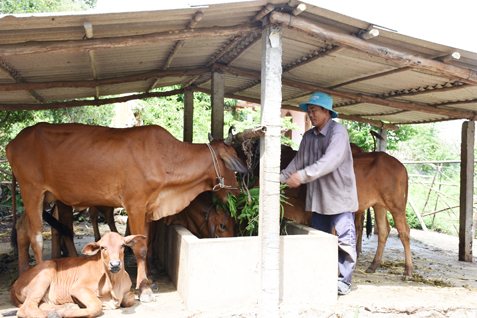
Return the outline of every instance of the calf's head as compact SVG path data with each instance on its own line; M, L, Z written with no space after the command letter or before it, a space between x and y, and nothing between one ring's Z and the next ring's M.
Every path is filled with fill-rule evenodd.
M101 251L101 259L107 271L108 271L114 274L120 272L124 267L123 263L124 255L124 247L127 246L132 247L136 243L147 238L143 235L132 235L125 237L123 237L117 233L113 232L108 232L97 242L93 242L89 243L83 248L82 253L86 255L94 255Z
M210 144L214 151L218 159L218 166L215 170L219 171L223 180L223 188L217 183L214 189L215 195L224 203L228 202L227 201L229 191L233 195L238 196L240 192L236 177L234 172L246 173L248 171L243 161L237 157L237 152L231 147L232 139L232 134L225 140L221 140L213 139L209 133L209 138Z
M234 237L235 219L226 213L228 212L218 207L211 210L209 214L207 222L208 222L209 237L212 238Z

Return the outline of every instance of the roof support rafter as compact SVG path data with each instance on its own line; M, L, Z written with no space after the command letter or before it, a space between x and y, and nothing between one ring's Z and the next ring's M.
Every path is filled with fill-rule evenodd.
M477 85L477 71L443 63L441 62L399 51L368 42L350 35L334 32L319 26L306 19L279 12L272 12L270 15L270 22L277 23L290 27L304 31L320 39L339 46L369 55L391 60L401 66L408 66L430 73L445 77L463 81L472 85Z
M185 93L183 88L165 92L146 93L112 98L89 100L76 100L64 102L58 102L39 104L0 104L0 111L14 111L19 109L26 110L41 110L50 109L69 108L83 106L98 106L115 103L120 103L125 102L133 100L156 97L163 97L175 95Z
M73 52L102 49L128 47L181 40L205 38L210 37L230 37L240 35L263 29L255 23L250 23L229 27L214 27L208 28L180 30L176 32L162 32L150 34L109 38L97 38L86 41L82 40L68 41L57 41L29 42L18 44L10 44L0 45L0 56L25 55L30 54L56 52Z
M181 40L177 41L174 48L168 57L162 68L162 70L166 70L170 65L175 55L179 52L180 48L184 45L185 41L186 40ZM192 29L200 22L204 15L202 11L198 11L191 20L187 28L185 28L189 30ZM159 79L160 78L157 78L148 89L147 91L154 89Z
M24 78L21 77L15 69L2 60L0 60L0 71L3 73L13 81L16 83L23 83L25 82ZM34 100L38 103L42 103L44 102L43 98L39 96L36 92L30 89L25 91L27 92L26 93Z
M82 87L88 87L92 88L103 85L108 85L147 80L153 78L195 76L210 72L210 68L199 68L201 69L196 69L176 71L161 71L161 70L143 73L129 76L112 78L108 78L86 81L67 81L55 82L33 83L0 84L0 91L10 91L27 90L38 89L61 88L71 87L75 88Z
M288 79L282 78L282 84L288 86L310 91L310 92L319 91L326 93L332 96L336 96L345 99L374 104L395 108L441 115L457 118L462 118L474 120L477 116L476 112L461 110L455 110L439 108L432 106L408 102L403 102L388 100L367 95L341 92L318 86L294 81ZM258 79L260 78L260 72L246 71L222 65L217 65L224 71L234 75ZM234 97L238 99L242 97Z

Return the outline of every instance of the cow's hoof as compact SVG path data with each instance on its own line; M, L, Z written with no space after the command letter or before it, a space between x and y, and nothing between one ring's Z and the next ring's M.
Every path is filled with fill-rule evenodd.
M364 272L372 274L373 273L375 273L375 269L369 268Z
M139 298L141 302L147 303L156 301L155 300L155 297L151 290L146 290L141 294Z
M48 313L47 318L62 318L62 316L58 313L55 311L51 311L53 312Z
M158 291L158 288L156 284L155 283L151 283L153 284L150 284L151 289L154 291Z

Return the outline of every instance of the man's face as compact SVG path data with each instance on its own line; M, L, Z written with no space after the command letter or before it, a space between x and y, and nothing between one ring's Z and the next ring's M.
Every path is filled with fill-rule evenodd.
M308 107L308 114L310 118L311 124L321 130L330 118L330 115L328 110L322 108L322 107L315 105L309 104Z

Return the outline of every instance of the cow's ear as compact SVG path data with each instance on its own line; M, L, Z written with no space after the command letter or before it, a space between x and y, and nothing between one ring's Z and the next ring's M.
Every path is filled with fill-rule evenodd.
M97 243L99 242L92 242L90 243L89 243L83 248L82 253L85 255L93 255L97 254L100 249L100 244Z
M220 157L224 162L227 168L233 171L234 171L242 173L246 173L249 171L248 170L242 160L236 157L225 151L219 151L219 155Z
M125 245L129 246L130 247L134 245L136 243L146 239L146 236L142 235L131 235L124 238L125 240Z

